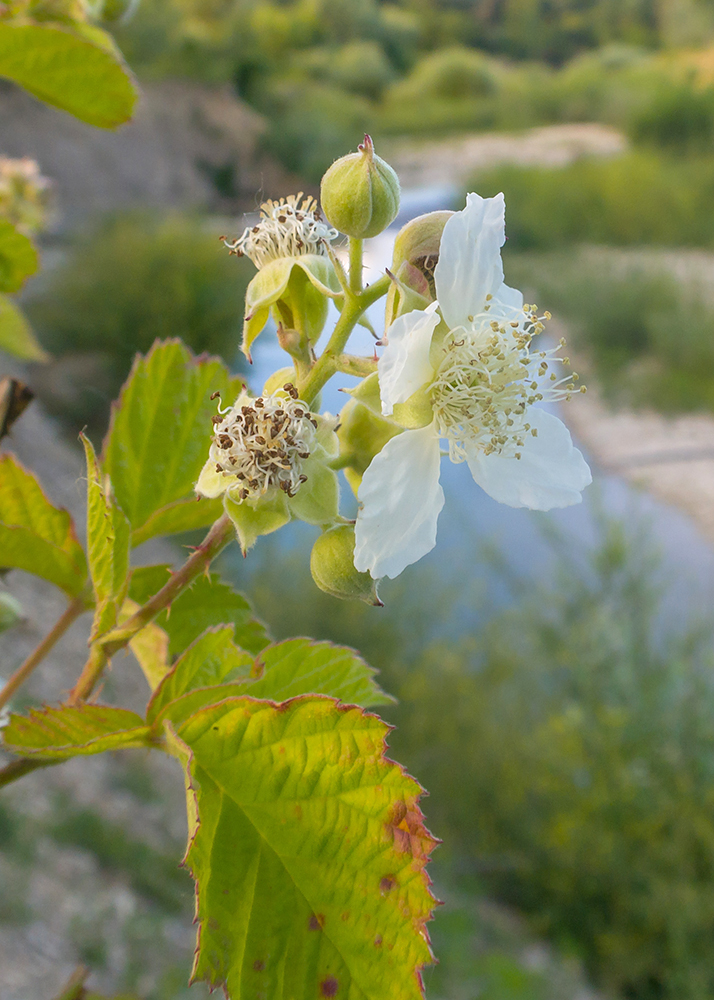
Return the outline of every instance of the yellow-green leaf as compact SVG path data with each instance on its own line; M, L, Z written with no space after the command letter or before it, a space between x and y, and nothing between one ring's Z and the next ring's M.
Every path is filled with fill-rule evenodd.
M78 755L88 755L121 748L145 746L149 744L149 730L144 721L135 713L127 710L101 705L88 704L77 707L45 707L39 710L31 710L28 716L12 715L9 723L3 731L3 745L21 756L48 759L63 759Z
M27 278L36 272L38 265L38 256L32 241L26 236L18 231L13 225L4 219L0 219L0 292L14 292L19 290ZM4 26L0 25L0 32Z
M0 455L0 566L19 568L48 580L72 596L80 595L87 578L86 558L76 535L73 522L68 512L52 505L43 492L36 478L21 466L12 455Z
M216 403L209 398L216 390L231 404L239 392L242 382L231 377L225 365L218 358L194 357L179 340L156 343L146 357L139 356L114 408L111 426L104 447L104 469L110 476L117 499L135 533L135 543L166 530L184 530L186 522L171 527L171 512L181 500L191 507L192 527L208 524L214 519L214 507L207 501L196 502L193 488L208 454L213 428L211 417L216 413Z
M253 662L252 656L234 645L233 638L233 626L225 626L208 630L201 636L182 654L154 692L147 709L147 721L152 723L165 707L179 697L195 689L212 688L223 683L248 679Z
M156 689L170 669L169 654L169 639L167 633L154 622L148 622L134 637L129 643L129 647L137 660L152 692ZM140 608L136 602L126 599L119 614L120 624Z
M421 787L385 755L386 723L356 708L341 706L329 698L305 697L279 705L239 697L201 711L167 736L168 748L185 764L190 838L186 861L197 883L198 946L193 975L213 987L222 986L232 999L260 997L276 1000L317 1000L332 996L350 1000L422 1000L421 968L432 960L426 929L434 903L424 868L435 842L424 826L418 803Z
M87 464L87 539L88 559L97 608L95 616L94 634L111 629L116 623L128 588L130 531L129 522L111 494L111 484L103 477L91 442L82 434L81 439L84 446Z
M11 299L4 295L0 294L0 350L13 355L23 360L36 361L48 361L48 356L37 341L31 328L24 315Z
M386 704L395 701L374 682L376 671L365 662L356 651L324 641L297 638L288 640L268 647L259 655L254 672L260 677L251 684L248 692L252 697L269 699L281 702L296 696L312 693L329 695L347 703L356 704L365 708Z
M16 82L40 99L63 110L92 125L107 128L114 128L130 119L137 99L137 91L118 51L106 34L95 29L92 36L82 37L66 26L0 23L0 75Z

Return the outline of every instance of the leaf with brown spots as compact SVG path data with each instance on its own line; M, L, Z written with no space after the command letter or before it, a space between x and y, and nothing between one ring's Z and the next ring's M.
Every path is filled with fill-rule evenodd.
M193 978L224 989L232 1000L259 997L269 1000L419 1000L423 995L421 968L432 961L426 926L435 903L424 867L435 841L424 827L418 803L422 788L384 753L388 726L376 716L323 696L309 695L278 704L239 696L199 711L175 731L167 724L167 745L185 766L190 830L186 863L197 882L198 943Z

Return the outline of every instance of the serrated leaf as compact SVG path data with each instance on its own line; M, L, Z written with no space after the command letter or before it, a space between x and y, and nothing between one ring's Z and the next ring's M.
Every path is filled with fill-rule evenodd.
M18 231L13 225L4 219L0 219L0 292L14 292L20 289L28 277L36 272L38 265L38 256L32 241L26 236Z
M197 501L192 489L208 454L213 428L211 421L217 406L209 397L218 390L224 399L233 401L242 385L240 379L233 379L221 360L203 356L196 359L179 340L156 342L146 357L138 356L118 402L114 405L111 425L104 447L103 467L110 477L118 500L136 534L135 541L143 541L166 528L177 514L176 506L180 501L192 507L193 527L205 526L214 520L212 504Z
M38 710L31 710L28 716L11 715L9 724L3 731L3 746L22 756L49 759L61 759L79 755L95 754L120 748L145 746L150 744L149 730L143 719L134 712L102 705L87 704L77 707L62 706L57 708L48 707Z
M128 586L130 533L130 527L127 519L111 494L110 484L104 480L91 442L82 433L81 438L85 451L87 466L87 550L96 603L94 635L111 628L116 624Z
M137 99L137 92L116 48L107 34L94 29L92 35L84 38L65 27L44 25L0 23L0 76L11 79L45 102L57 107L92 125L107 128L114 128L130 119Z
M392 703L395 699L383 692L373 679L377 672L366 663L354 650L324 641L319 642L303 638L288 640L266 648L257 659L255 672L263 671L262 676L251 684L248 692L251 696L280 702L296 696L312 693L329 695L349 704L356 704L365 708Z
M0 455L0 566L19 568L48 580L72 596L78 596L83 590L87 577L87 565L84 553L77 539L72 519L67 511L53 506L46 497L35 477L21 466L12 455Z
M205 528L211 524L223 514L223 504L221 499L208 499L204 497L192 496L168 505L149 517L143 526L133 533L132 542L135 547L153 537L180 533Z
M253 665L253 657L236 646L233 641L233 629L231 625L207 630L180 656L170 671L158 686L147 707L147 721L152 724L160 712L179 697L195 689L212 688L225 682L248 679Z
M23 360L36 361L48 361L48 356L37 341L31 328L25 317L10 298L0 293L0 350L15 356Z
M243 697L200 711L167 738L169 749L185 763L190 841L185 861L197 882L198 948L192 977L222 987L233 1000L262 996L269 1000L310 1000L335 996L350 1000L422 1000L421 968L432 960L425 927L435 903L424 868L435 841L425 828L417 802L422 789L384 754L388 726L376 717L326 698L306 697L277 706Z
M251 607L246 598L220 579L216 573L200 577L172 603L169 613L163 612L155 621L169 634L169 652L172 657L182 652L209 627L230 623L234 626L233 639L236 645L250 653L257 654L271 642L265 626L255 618ZM131 576L130 593L133 600L142 605L166 583L172 567L166 566L138 567Z

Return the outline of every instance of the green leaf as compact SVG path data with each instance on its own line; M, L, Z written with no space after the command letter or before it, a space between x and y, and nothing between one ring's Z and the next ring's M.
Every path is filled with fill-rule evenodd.
M13 225L4 219L0 219L0 292L14 292L20 289L27 277L35 273L38 267L38 256L32 241L26 236L18 231ZM0 25L0 33L4 26Z
M381 690L373 679L376 673L354 650L324 641L319 642L297 637L266 648L257 659L255 672L260 678L251 684L248 693L253 697L281 702L296 696L313 693L330 695L346 703L357 704L365 708L392 703L394 699Z
M153 723L161 711L174 700L195 689L214 687L224 682L248 680L254 657L235 646L233 639L233 627L228 625L223 627L209 630L201 636L182 654L154 692L147 709L147 722Z
M81 434L87 462L87 539L88 559L97 607L93 632L97 634L113 627L116 623L127 592L129 569L130 526L127 519L111 494L111 484L103 479L93 447L85 435Z
M233 1000L262 996L273 1000L312 1000L335 996L350 1000L417 1000L423 996L420 969L432 960L425 927L435 903L424 868L435 841L425 828L417 802L422 789L384 754L388 726L376 717L325 698L306 697L278 706L241 697L201 711L167 738L168 748L185 764L190 843L185 860L197 882L198 947L192 976L214 987L223 986Z
M242 382L231 377L223 362L215 358L194 358L179 340L156 343L146 357L138 357L118 402L114 407L111 426L104 447L104 468L110 477L119 503L135 531L135 541L142 541L171 527L172 519L179 517L177 505L180 501L190 508L191 527L205 526L215 520L213 504L204 500L197 503L193 488L208 454L213 427L211 421L217 405L209 398L216 390L230 403L238 395ZM185 520L177 526L184 531Z
M204 497L192 496L168 505L149 517L145 524L133 533L132 544L136 546L153 537L197 530L209 526L223 514L222 499L208 499Z
M114 128L130 119L137 99L137 92L118 51L106 34L95 29L92 35L84 38L66 27L43 25L0 23L0 75L16 82L40 99L63 110L92 125L107 128Z
M87 577L87 566L84 553L77 539L72 519L68 512L53 506L46 497L34 476L22 467L12 455L0 455L0 566L22 569L48 580L72 596L78 596L83 590Z
M182 652L209 627L225 624L233 624L233 640L238 647L254 654L259 653L271 641L264 625L255 618L251 607L246 598L221 580L216 573L200 577L172 603L169 613L163 611L155 621L169 635L169 655L173 657ZM140 604L144 603L166 583L172 567L166 565L141 567L134 570L131 578L130 593L133 600Z
M3 731L3 746L22 756L49 759L61 759L79 755L95 754L120 748L150 746L149 729L141 717L132 711L100 705L89 704L76 707L63 706L55 708L49 707L31 711L28 716L11 715L9 724Z
M37 341L29 324L24 316L11 299L4 295L0 294L0 350L15 356L23 360L36 361L46 361L49 357Z

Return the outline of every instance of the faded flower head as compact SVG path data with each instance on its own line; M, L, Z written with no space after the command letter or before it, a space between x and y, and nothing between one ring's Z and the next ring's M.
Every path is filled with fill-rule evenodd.
M0 155L0 216L15 226L26 235L30 235L41 229L45 223L52 189L52 182L41 174L37 162L29 158L11 158Z
M248 227L238 239L232 241L224 237L223 241L230 251L238 256L247 256L259 270L274 260L289 257L298 257L310 254L327 255L326 245L338 236L337 231L322 220L316 201L311 197L304 198L301 192L280 202L270 200L261 205L261 219L252 227Z
M234 501L256 501L276 487L292 498L308 478L302 469L315 447L318 423L306 404L299 400L297 390L288 382L282 392L252 398L243 393L232 407L219 408L219 413L213 417L214 431L208 459L196 488L204 496L215 497L229 490Z

